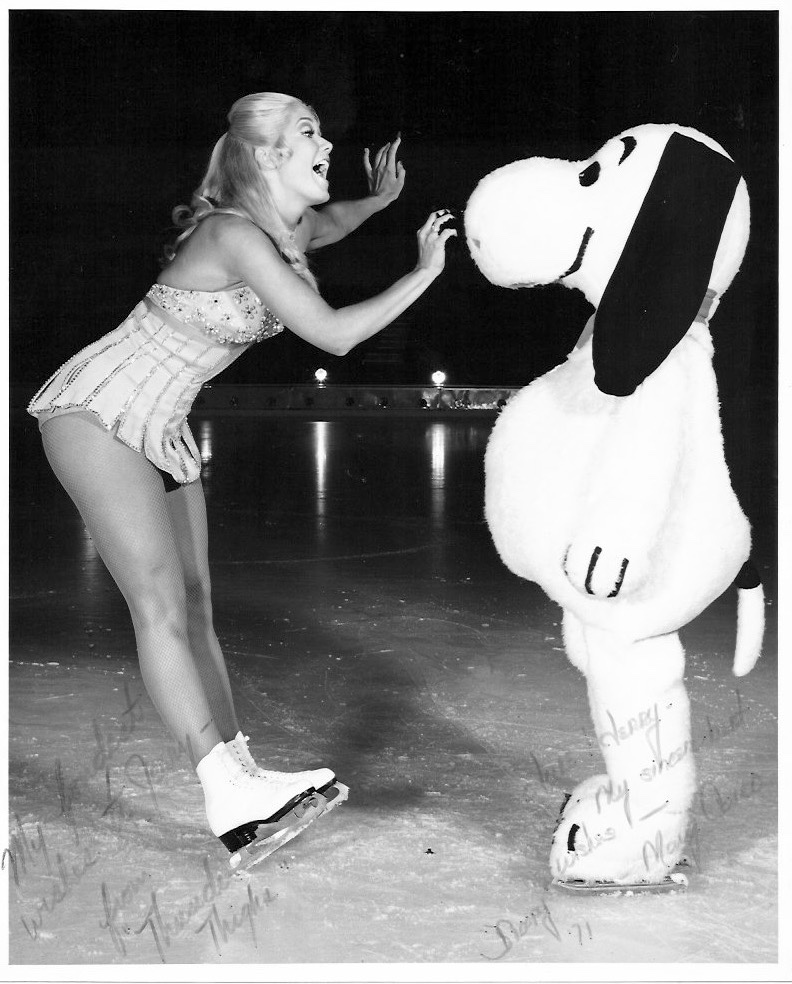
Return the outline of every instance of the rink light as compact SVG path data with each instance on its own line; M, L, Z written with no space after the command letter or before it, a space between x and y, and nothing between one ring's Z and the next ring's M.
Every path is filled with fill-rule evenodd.
M314 377L317 383L320 385L324 384L327 378L327 371L323 368L319 368L314 372Z
M431 378L433 382L436 387L442 387L446 380L446 375L442 370L437 370L432 374Z
M212 440L213 436L212 429L212 422L209 420L203 420L200 425L199 440L200 453L202 464L208 464L212 459L213 454L212 445Z

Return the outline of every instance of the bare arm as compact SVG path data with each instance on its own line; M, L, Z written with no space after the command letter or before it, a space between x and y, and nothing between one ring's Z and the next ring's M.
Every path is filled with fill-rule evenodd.
M389 324L413 303L444 269L446 242L457 230L442 227L451 217L450 213L432 213L418 232L419 257L415 268L381 293L364 301L335 310L284 262L267 236L244 219L228 216L217 231L216 247L231 280L246 282L272 313L295 334L326 352L342 355Z
M312 251L340 240L357 228L372 215L388 206L398 197L403 188L406 174L403 164L396 159L401 139L399 134L396 139L380 148L375 155L373 165L370 160L368 147L364 149L363 162L370 191L366 197L356 200L333 202L318 210L309 209L306 217L309 223L304 240L304 250Z

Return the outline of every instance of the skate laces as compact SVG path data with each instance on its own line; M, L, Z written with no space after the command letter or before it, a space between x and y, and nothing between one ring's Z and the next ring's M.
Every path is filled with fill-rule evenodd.
M239 765L249 774L255 775L257 767L250 753L248 745L250 738L240 732L235 738L226 743Z
M288 772L263 769L253 760L248 747L249 737L239 732L236 738L230 743L236 759L245 774L272 785L288 785L292 783L307 783L312 787L323 784L316 778L322 773L331 774L331 770L307 770L296 772ZM326 779L326 775L321 775L322 781Z

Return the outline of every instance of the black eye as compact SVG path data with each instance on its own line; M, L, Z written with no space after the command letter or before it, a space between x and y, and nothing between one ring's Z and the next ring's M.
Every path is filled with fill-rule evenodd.
M591 164L579 174L579 181L582 187L587 187L594 184L598 179L600 172L600 164L596 161Z
M629 136L620 139L624 146L622 155L618 163L621 164L632 152L635 149L637 141L634 137Z

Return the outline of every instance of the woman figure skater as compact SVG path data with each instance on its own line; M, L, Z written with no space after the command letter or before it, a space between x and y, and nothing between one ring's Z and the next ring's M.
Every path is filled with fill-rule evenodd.
M332 144L322 136L316 113L296 98L277 93L255 93L239 99L230 109L228 130L215 145L205 176L190 205L173 213L182 230L157 281L120 326L75 355L48 380L30 403L29 412L38 418L46 456L61 484L75 503L99 553L124 596L130 610L143 681L154 704L172 734L190 756L203 788L208 825L238 862L247 844L258 861L347 794L330 769L282 774L257 767L238 724L225 662L213 627L205 502L200 477L200 456L185 419L200 388L253 344L288 329L324 351L341 355L387 326L424 292L444 268L446 241L453 235L447 210L433 212L418 232L418 260L415 267L378 296L335 310L319 296L305 253L339 240L400 194L405 170L396 157L399 139L380 149L373 162L363 155L371 194L360 201L334 203L316 212L329 199L328 170Z

